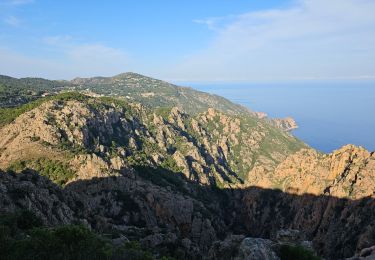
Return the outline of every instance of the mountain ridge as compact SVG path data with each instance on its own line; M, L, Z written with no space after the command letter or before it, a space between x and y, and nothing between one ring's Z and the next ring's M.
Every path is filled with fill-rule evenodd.
M227 99L220 96L199 91L192 88L179 86L163 81L132 72L126 72L110 77L104 77L76 78L70 81L62 80L48 80L40 78L21 78L19 79L5 76L6 80L0 77L0 107L4 107L18 105L34 100L48 94L55 94L61 91L80 91L87 94L93 93L98 95L121 96L129 99L134 102L139 102L146 106L153 108L162 107L172 107L176 106L190 114L195 114L206 110L211 107L233 115L246 113L259 118L263 118L281 129L288 131L292 130L298 127L293 118L277 119L268 119L266 114L262 112L255 112L246 107L232 102ZM3 100L12 96L20 96L23 92L28 91L33 84L39 88L39 92L24 94L25 98L13 101L13 105L9 104L10 102L1 103L2 91L4 96ZM5 88L13 90L14 94L6 93ZM17 84L24 87L20 89L14 89ZM1 85L5 87L1 90Z

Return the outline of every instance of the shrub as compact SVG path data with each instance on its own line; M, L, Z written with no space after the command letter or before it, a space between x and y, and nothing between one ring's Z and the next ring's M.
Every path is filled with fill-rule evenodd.
M0 252L1 255L6 259L108 259L111 254L111 248L107 243L85 227L81 226L63 226L52 229L46 228L47 227L33 229L25 236L21 239L11 240L6 238L7 251Z
M28 210L24 209L14 213L5 213L1 215L0 216L0 226L3 226L8 228L14 233L18 231L16 230L29 230L33 228L42 226L43 225L43 221L32 212Z
M117 250L115 254L116 254L117 258L122 259L142 260L150 260L154 259L151 253L147 251L142 250L141 247L137 241L126 242L122 247Z
M55 183L62 186L66 184L66 182L75 176L75 171L71 169L68 164L60 161L47 159L48 158L40 158L36 160L21 161L17 161L10 165L7 170L12 171L19 172L27 168L33 169L42 175L48 178Z
M43 225L43 221L32 212L28 210L23 210L17 213L17 227L22 230L28 230L36 227L40 227Z
M30 139L31 141L36 142L40 140L40 137L38 136L31 136Z
M281 259L282 260L320 260L320 258L316 256L310 251L301 246L282 245L280 249L279 255Z
M24 161L16 161L12 163L7 169L7 171L11 171L16 172L22 171L26 166L26 162Z

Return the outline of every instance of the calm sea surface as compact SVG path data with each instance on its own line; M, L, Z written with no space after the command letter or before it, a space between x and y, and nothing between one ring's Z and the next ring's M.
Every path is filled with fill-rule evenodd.
M311 146L321 151L330 152L348 143L360 145L371 151L375 151L375 82L356 82L303 83L257 84L237 84L224 83L216 84L184 83L183 85L192 87L199 90L219 95L227 98L234 102L241 104L255 111L265 112L271 117L282 117L291 116L297 121L299 128L292 133Z

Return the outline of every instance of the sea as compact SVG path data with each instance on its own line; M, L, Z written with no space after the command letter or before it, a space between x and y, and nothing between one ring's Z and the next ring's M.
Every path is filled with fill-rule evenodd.
M280 118L290 116L296 120L299 128L292 131L292 134L317 150L329 153L347 144L353 144L364 147L370 151L375 151L375 81L319 82L308 82L268 83L209 83L185 82L179 85L189 86L198 90L222 96L234 102L245 106L254 111L265 112L272 118Z

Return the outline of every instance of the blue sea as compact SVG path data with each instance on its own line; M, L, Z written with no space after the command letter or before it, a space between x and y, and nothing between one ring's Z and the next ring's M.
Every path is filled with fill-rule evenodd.
M314 82L304 83L300 82L286 83L240 83L217 83L213 84L201 83L183 83L196 89L225 97L232 101L243 105L255 111L265 112L271 117L281 117L292 116L300 127L293 131L294 135L312 147L324 152L330 152L346 144L353 144L362 146L371 151L375 151L375 81L351 81L347 82Z

